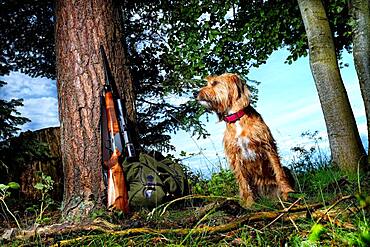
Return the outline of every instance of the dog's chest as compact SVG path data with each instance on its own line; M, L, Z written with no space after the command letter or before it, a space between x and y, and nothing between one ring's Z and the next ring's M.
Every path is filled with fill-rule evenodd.
M252 161L256 160L257 156L255 150L252 148L251 141L246 131L243 131L243 125L239 122L241 121L237 121L235 124L235 131L231 131L229 134L229 137L232 141L233 139L232 144L237 146L240 151L242 156L245 160Z

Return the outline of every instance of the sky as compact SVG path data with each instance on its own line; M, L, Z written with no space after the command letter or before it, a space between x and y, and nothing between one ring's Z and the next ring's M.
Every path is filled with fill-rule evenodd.
M4 87L0 88L0 98L8 100L12 98L22 98L24 107L17 108L22 115L23 116L28 118L32 121L19 127L23 130L21 131L30 130L35 130L47 127L59 126L56 82L46 78L32 78L24 74L17 72L11 72L9 76L4 76L0 78L8 83Z
M260 81L257 106L256 108L270 128L279 148L279 152L284 164L288 164L293 155L291 148L298 145L310 145L309 141L301 137L301 133L305 131L318 131L323 140L320 145L323 150L328 150L328 144L325 124L313 78L309 66L308 57L301 58L289 65L284 62L289 52L282 49L273 53L264 65L252 69L248 75L249 79ZM57 90L55 81L44 78L31 78L19 72L13 72L8 76L2 77L8 84L0 89L0 98L8 100L12 98L24 98L24 106L19 109L23 116L33 121L22 126L22 131L39 129L59 125L58 114ZM183 163L189 166L193 171L200 172L206 175L218 170L220 166L226 167L222 144L223 133L225 128L225 122L219 122L215 114L210 114L208 123L205 116L201 119L206 122L206 129L212 135L205 139L198 139L183 131L178 132L172 136L172 143L176 148L176 152L171 152L178 158L181 151L195 155L183 158ZM342 76L363 142L367 144L367 135L365 111L360 92L358 80L355 72L351 54L344 53L343 62L350 66L341 69Z

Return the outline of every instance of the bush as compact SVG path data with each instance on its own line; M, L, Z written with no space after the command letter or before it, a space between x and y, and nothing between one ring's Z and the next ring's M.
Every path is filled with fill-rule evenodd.
M192 193L195 194L218 196L232 197L238 195L238 186L235 179L234 175L232 171L228 169L221 168L220 172L213 173L210 179L203 178L199 175L197 176L193 175L190 181L192 189Z

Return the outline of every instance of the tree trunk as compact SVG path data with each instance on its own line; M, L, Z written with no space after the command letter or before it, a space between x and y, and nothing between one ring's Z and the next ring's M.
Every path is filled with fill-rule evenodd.
M70 218L86 217L92 209L103 205L104 187L102 169L102 162L100 124L101 109L100 96L104 81L103 64L99 50L100 44L104 46L116 84L121 95L125 95L125 104L128 114L129 123L135 124L135 97L131 78L128 69L123 44L121 19L119 8L110 0L91 0L85 1L57 0L56 5L56 36L57 80L59 104L59 114L61 126L61 147L63 166L65 177L64 183L63 214Z
M50 193L51 198L59 202L62 200L63 188L63 174L60 150L60 132L58 127L52 127L33 131L27 131L19 134L19 136L10 138L5 142L0 144L1 145L12 147L12 148L2 153L1 162L4 162L5 166L0 164L0 183L18 182L20 185L19 195L21 198L22 202L35 202L41 198L40 192L33 187L40 180L39 171L51 177L54 182L53 189Z
M337 165L343 170L352 172L356 171L358 163L363 161L366 154L362 145L354 117L344 85L339 71L332 34L330 29L328 20L321 0L298 0L300 10L308 39L310 63L311 69L315 82L322 108L326 124L333 163Z
M30 140L36 140L44 144L48 147L49 151L49 158L40 160L36 159L25 163L21 169L21 174L19 179L20 189L23 198L29 200L36 200L41 198L40 192L39 192L33 187L39 180L38 172L42 171L46 175L50 176L54 182L53 189L50 193L51 198L59 202L60 202L62 198L63 188L63 174L61 161L60 146L60 129L57 127L48 128L39 130L32 132L29 131L21 134L20 138L26 138Z
M367 121L368 139L368 158L367 160L368 164L367 169L370 168L370 105L370 4L369 0L352 0L351 7L351 13L353 18L355 22L355 26L353 30L353 54L355 66L359 81L362 96L364 103Z

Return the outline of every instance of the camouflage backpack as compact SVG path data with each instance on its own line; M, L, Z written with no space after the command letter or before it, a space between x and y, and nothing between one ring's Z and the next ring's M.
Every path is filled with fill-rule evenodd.
M178 164L168 159L164 159L159 161L146 154L140 154L139 161L131 163L126 162L123 164L128 188L129 200L130 205L135 207L136 206L154 207L174 198L182 196L186 194L188 190L187 181L183 168Z

